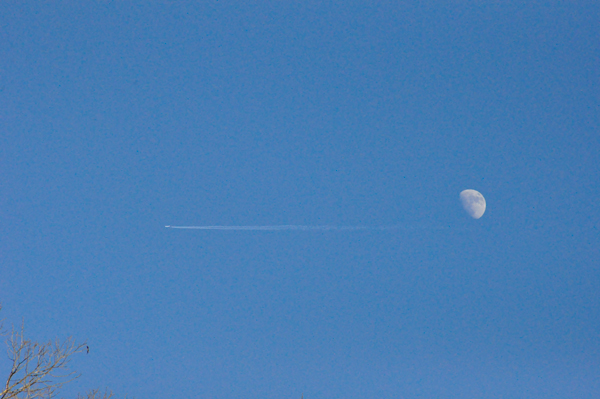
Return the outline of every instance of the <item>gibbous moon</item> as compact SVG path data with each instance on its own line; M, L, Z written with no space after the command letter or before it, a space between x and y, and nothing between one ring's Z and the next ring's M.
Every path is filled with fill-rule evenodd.
M486 203L485 199L482 194L475 190L468 189L460 192L460 198L462 205L465 210L471 217L475 219L479 219L484 213L486 209Z

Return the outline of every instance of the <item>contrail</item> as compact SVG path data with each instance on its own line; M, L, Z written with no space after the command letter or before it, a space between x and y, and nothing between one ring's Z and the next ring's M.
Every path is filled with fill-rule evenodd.
M173 226L167 225L166 228L177 229L215 230L262 231L282 231L286 230L307 231L345 231L368 230L381 230L404 229L409 229L412 227L402 226L343 226L319 225L315 226L301 225L282 225L260 226Z

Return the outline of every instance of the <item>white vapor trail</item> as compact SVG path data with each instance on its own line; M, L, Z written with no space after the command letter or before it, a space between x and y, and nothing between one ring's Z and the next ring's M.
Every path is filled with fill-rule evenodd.
M282 231L286 230L307 231L344 231L367 230L387 230L405 228L407 226L338 226L324 225L318 226L296 225L282 225L260 226L171 226L167 225L166 228L177 229L215 230L262 231Z

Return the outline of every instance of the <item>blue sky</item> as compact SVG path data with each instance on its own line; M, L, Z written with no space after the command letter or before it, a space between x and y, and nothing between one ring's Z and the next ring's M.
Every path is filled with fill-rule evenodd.
M428 5L393 2L130 2L3 2L0 6L0 300L7 325L25 323L29 336L41 340L70 337L90 343L90 354L77 356L71 365L84 375L65 389L65 396L102 387L140 398L186 397L339 398L593 398L600 392L600 343L598 199L600 195L599 74L600 6L595 2L550 2L524 5L517 2L433 2ZM165 229L164 225L285 225L400 226L397 230L332 231L202 231ZM481 220L470 219L460 206L459 192L470 187L483 193L488 208Z

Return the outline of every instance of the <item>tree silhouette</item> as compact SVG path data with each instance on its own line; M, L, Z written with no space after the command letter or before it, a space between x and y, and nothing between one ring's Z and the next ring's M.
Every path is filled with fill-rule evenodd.
M68 369L68 365L73 355L87 349L87 343L77 344L71 336L62 342L58 341L43 343L39 343L25 338L24 325L18 330L13 329L7 341L8 349L8 356L12 364L5 384L0 392L0 399L43 399L56 397L61 387L79 377L80 375ZM112 392L107 391L103 393L93 389L84 396L79 395L77 399L107 399L113 396ZM0 331L3 324L0 320Z

